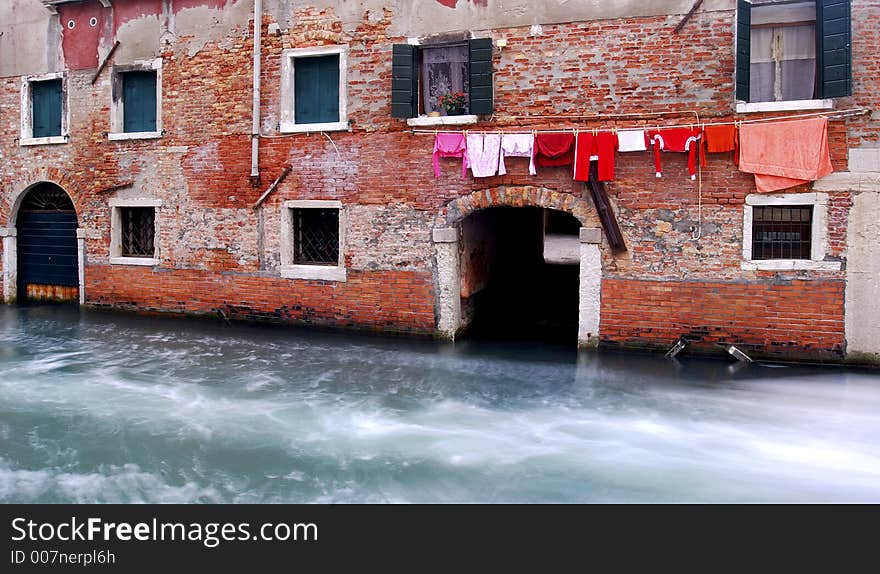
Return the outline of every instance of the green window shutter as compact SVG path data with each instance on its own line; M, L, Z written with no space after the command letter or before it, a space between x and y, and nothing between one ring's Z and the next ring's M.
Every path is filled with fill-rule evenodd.
M418 90L419 80L418 47L406 44L395 44L392 48L392 87L391 98L392 118L410 118L418 116Z
M817 14L816 20L817 42L817 93L820 98L828 98L850 96L852 79L851 70L851 11L850 0L816 0Z
M749 101L750 97L750 46L751 12L751 3L744 0L738 0L737 5L737 26L736 49L736 77L735 84L737 100Z
M294 63L294 116L296 124L325 123L336 122L340 121L339 98L340 88L339 81L340 65L339 54L324 56L295 58Z
M469 39L469 110L471 114L482 115L489 115L493 113L493 62L492 57L493 47L491 38Z
M37 138L56 136L62 135L62 79L39 81L31 83L32 125L32 137Z
M124 113L123 132L156 132L157 90L157 75L155 71L134 71L124 73L122 78L123 88L123 109Z

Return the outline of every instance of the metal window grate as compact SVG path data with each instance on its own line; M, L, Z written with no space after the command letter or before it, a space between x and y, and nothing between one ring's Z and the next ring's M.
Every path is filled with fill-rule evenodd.
M752 260L781 259L811 259L811 248L812 206L787 206L783 207L764 206L753 208L752 239Z
M122 255L128 257L153 257L155 252L154 247L155 223L155 207L124 207L120 208L122 224L121 233Z
M339 209L333 208L293 208L294 255L294 264L302 264L338 265L339 261Z

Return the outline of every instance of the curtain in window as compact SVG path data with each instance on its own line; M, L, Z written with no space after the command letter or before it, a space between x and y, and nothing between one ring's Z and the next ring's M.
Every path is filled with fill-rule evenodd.
M751 32L750 45L751 62L750 69L750 96L749 101L754 102L774 101L775 65L773 47L775 28L753 28Z
M814 95L814 89L816 68L815 47L815 28L812 24L803 26L791 26L782 28L781 88L782 100L795 100L812 99Z
M434 111L444 111L437 100L444 94L452 92L461 92L468 93L468 46L456 46L432 48L426 48L422 50L422 87L423 99L425 114Z
M791 26L753 28L751 32L750 101L756 102L782 100L813 99L815 80L815 27L811 25ZM777 64L779 68L777 79Z

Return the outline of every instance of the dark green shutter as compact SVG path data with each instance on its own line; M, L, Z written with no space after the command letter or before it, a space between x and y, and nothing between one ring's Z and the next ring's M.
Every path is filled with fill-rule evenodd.
M339 72L340 62L339 55L334 55L298 58L294 60L294 105L295 123L300 124L327 123L340 121L339 98Z
M406 44L394 44L392 50L392 79L391 98L392 118L409 118L418 116L418 90L419 80L418 47Z
M39 81L31 83L32 125L32 137L38 138L62 135L62 79L53 80Z
M133 71L124 73L122 80L123 84L123 132L156 132L157 93L157 75L155 71Z
M750 39L751 17L751 3L744 0L738 0L737 5L737 27L736 50L736 100L749 101L750 97Z
M817 93L820 98L842 97L851 95L851 9L849 0L817 0L817 27Z
M492 59L493 47L491 38L469 39L469 113L479 115L489 115L493 113L493 63Z

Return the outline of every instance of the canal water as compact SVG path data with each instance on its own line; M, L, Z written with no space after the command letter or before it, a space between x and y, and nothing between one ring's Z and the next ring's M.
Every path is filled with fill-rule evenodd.
M0 502L603 502L880 501L880 376L876 372L829 368L752 365L737 371L728 362L690 359L674 364L656 356L578 354L566 347L480 342L448 344L203 321L129 316L56 307L3 307L0 313Z

